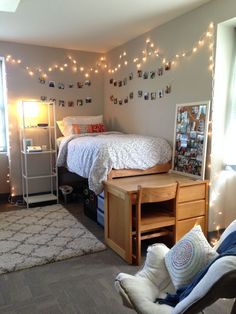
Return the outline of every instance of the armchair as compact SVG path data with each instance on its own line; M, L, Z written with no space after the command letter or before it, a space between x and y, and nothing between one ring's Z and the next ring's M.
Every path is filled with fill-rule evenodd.
M169 250L164 244L154 244L148 248L146 260L142 269L133 276L123 273L118 274L115 280L115 286L122 298L124 305L135 310L137 313L144 314L183 314L191 314L198 313L206 307L214 303L217 299L224 298L236 298L236 256L225 256L218 259L211 265L206 274L198 283L188 296L180 302L174 307L164 304L155 303L156 298L165 298L166 293L175 293L175 289L165 264L165 256ZM236 231L236 219L225 231L218 242L221 243L231 232ZM230 313L236 314L236 301Z

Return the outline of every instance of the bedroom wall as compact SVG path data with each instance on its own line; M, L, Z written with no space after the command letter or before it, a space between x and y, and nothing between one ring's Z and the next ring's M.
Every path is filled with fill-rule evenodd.
M209 58L210 56L208 44L204 46L194 53L173 65L171 70L164 72L164 76L146 80L137 78L137 68L133 61L134 58L142 56L142 51L146 46L146 39L150 38L167 59L172 57L185 51L191 50L196 45L198 47L198 41L200 37L207 29L210 22L214 22L216 31L217 24L236 16L236 2L233 0L214 0L188 13L146 33L109 52L107 56L108 64L108 69L117 67L117 71L113 74L106 73L105 78L105 99L104 114L106 121L110 128L123 131L165 137L172 145L173 141L175 108L178 103L192 102L212 99L212 76L209 70ZM166 95L162 98L157 98L155 101L137 97L137 91L157 92L168 84L171 84L171 93ZM141 70L147 71L156 70L161 64L161 58L152 56L144 63L142 63ZM117 81L125 79L132 71L134 75L134 79L130 81L128 80L127 85L122 87L115 87L109 83L110 77ZM219 216L212 214L209 223L209 230L215 230L217 226L224 227L224 221ZM112 95L116 98L123 99L128 96L130 92L134 92L134 100L128 100L127 104L115 104L109 99ZM122 58L118 57L126 51L126 56ZM129 61L126 67L124 61ZM224 208L226 216L228 210ZM219 210L211 208L212 211ZM120 69L117 64L121 64Z
M85 69L95 65L102 55L95 53L74 51L45 47L4 42L0 42L0 56L6 56L11 54L12 58L22 60L21 64L6 62L7 89L8 99L8 108L10 139L11 171L11 179L12 195L21 195L21 173L19 143L19 135L18 120L17 103L23 99L34 99L39 100L42 95L48 98L56 98L56 115L58 120L68 115L95 115L103 113L104 88L103 87L103 75L100 71L98 74L92 73L89 78L91 81L91 86L86 86L80 89L76 85L77 82L85 80L84 74L86 70L83 73L79 71L75 73L72 70L73 63L68 59L68 55L72 56L77 62L78 67L83 66ZM63 65L67 62L68 66L64 71L56 70L48 73L45 84L40 84L39 79L40 73L35 71L36 67L45 70L54 65ZM79 107L76 103L77 99L84 99L87 97L92 97L92 102ZM57 84L61 82L65 84L65 89L52 88L48 86L49 79ZM1 171L7 170L7 158L0 155L0 163ZM36 73L32 76L29 75L25 68L27 66ZM65 100L65 107L59 107L58 100ZM74 101L74 107L68 107L68 101ZM75 85L72 89L68 87L71 82ZM7 182L4 186L4 191L7 190Z

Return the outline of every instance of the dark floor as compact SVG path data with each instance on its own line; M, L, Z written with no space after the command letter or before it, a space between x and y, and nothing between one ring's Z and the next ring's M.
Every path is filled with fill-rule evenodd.
M114 288L114 279L117 273L122 272L133 274L137 271L137 267L128 265L117 255L111 250L108 247L105 251L93 254L28 269L12 273L0 275L0 313L9 314L17 313L26 314L58 314L63 313L68 314L72 313L85 314L105 314L134 313L133 311L126 308L121 304L121 300ZM64 206L76 217L98 238L103 242L103 229L98 225L84 215L81 205L73 203ZM228 314L230 311L232 300L221 300L203 312L207 314ZM10 210L15 209L14 205L0 204L0 211Z

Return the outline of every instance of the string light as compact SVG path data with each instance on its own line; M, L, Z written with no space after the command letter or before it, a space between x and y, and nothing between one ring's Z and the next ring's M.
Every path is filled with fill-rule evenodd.
M155 46L154 42L151 42L150 38L146 38L146 48L142 51L143 57L137 56L133 58L133 63L137 63L141 59L141 63L136 64L137 68L140 68L142 62L146 62L148 58L154 55L162 58L162 63L165 64L167 59L172 65L176 64L176 59L181 60L181 58L190 57L194 53L204 46L207 41L208 41L209 50L213 51L213 41L214 25L211 21L205 33L202 34L199 39L193 46L192 49L186 50L181 53L177 53L172 56L165 56L160 52L159 48ZM117 65L113 67L113 66L108 67L105 62L107 57L103 56L99 58L99 62L96 62L96 66L92 67L86 67L86 72L90 73L95 72L97 75L99 66L103 70L107 69L108 73L112 73L116 72L124 66L127 66L129 61L125 60L123 64L117 63ZM46 71L42 69L43 73L51 72L56 70L63 71L68 68L68 64L64 62L61 65L57 64L48 67ZM17 64L19 65L23 62L19 59L14 59L9 53L6 57L6 62L13 64ZM76 65L77 63L76 59L69 55L66 57L71 61L72 65L71 70L76 73L78 69ZM29 75L31 76L40 71L36 68L31 67L31 70L28 66L22 65L27 70ZM209 70L213 71L214 67L213 63L213 59L209 59L210 63L209 66ZM127 52L123 51L119 56L120 60L127 55ZM82 73L85 69L84 65L79 67L80 70Z
M212 51L213 44L212 43L214 24L211 22L208 27L207 31L200 36L199 40L195 43L191 49L184 51L180 54L178 53L171 57L168 57L168 59L171 64L175 64L175 59L179 59L187 57L191 57L190 56L198 51L200 47L202 48L205 44L206 40L210 40L209 47ZM150 38L146 38L146 48L142 51L143 57L141 58L142 62L146 62L147 61L147 57L149 57L153 54L157 56L158 57L160 56L159 49L154 49L154 45L155 46L153 42L151 42ZM166 65L166 59L167 59L163 54L161 55L162 59L162 63ZM133 59L133 63L137 63L138 57L134 57ZM211 65L209 69L212 70L213 66ZM112 73L110 70L108 73ZM112 69L114 70L117 66Z

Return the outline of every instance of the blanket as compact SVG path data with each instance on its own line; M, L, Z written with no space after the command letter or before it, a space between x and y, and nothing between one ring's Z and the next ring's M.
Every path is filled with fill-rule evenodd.
M76 135L72 135L62 140L59 149L57 162L57 166L66 166L68 170L88 179L89 188L97 194L101 193L103 189L103 186L102 182L107 179L108 173L113 169L140 169L144 170L159 164L164 164L171 160L171 147L165 139L156 137L147 136L143 136L135 134L125 134L117 132L106 132L104 133L95 133Z

